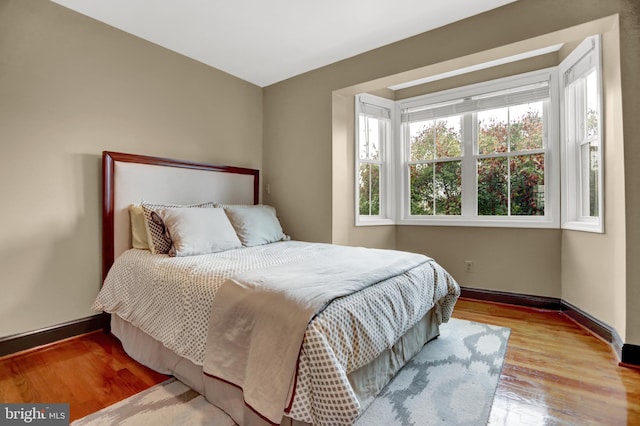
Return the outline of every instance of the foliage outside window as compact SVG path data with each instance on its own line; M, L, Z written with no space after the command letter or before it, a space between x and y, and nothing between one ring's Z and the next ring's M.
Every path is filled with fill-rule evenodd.
M544 215L544 137L543 102L527 104L478 112L476 117L477 127L477 212L479 216ZM410 178L410 215L462 215L462 138L461 125L463 117L459 115L435 120L413 122L409 124L410 144L409 172Z
M477 114L478 156L477 174L478 182L478 216L506 216L510 215L533 216L545 216L544 202L545 154L544 145L544 112L543 101L480 112Z
M397 102L402 130L402 170L405 175L401 199L404 209L399 222L413 224L423 223L498 226L558 226L554 204L558 183L551 165L557 146L550 137L557 122L550 115L550 101L555 74L552 69L539 72L410 99Z
M376 216L380 214L380 172L382 165L380 148L381 128L384 128L384 123L380 118L363 115L360 115L360 122L361 141L359 152L360 156L359 179L360 196L359 199L359 215Z
M418 121L409 124L410 144L410 156L408 164L410 179L410 215L460 215L462 202L461 159L462 155L461 116L453 116L436 120Z

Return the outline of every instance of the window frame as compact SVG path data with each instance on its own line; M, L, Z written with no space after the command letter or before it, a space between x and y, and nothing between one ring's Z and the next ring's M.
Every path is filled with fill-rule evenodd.
M605 198L604 183L604 120L602 76L602 63L601 38L599 34L584 39L561 63L558 67L561 87L560 92L562 109L561 116L561 142L563 162L562 209L562 229L599 233L604 233ZM583 122L584 117L577 117L577 111L570 110L574 105L567 96L567 90L570 85L578 80L584 79L594 68L597 74L596 84L598 100L598 153L597 157L598 165L597 183L598 187L598 217L582 215L582 207L586 201L581 190L584 185L584 175L581 169L580 150L576 148L576 143L581 144L586 142L571 141L570 132ZM592 65L581 71L569 81L568 73L581 64L582 60L590 60Z
M461 174L464 170L462 165L464 160L465 145L464 134L465 121L463 116L461 116L460 124L461 140L461 155L454 157L435 157L431 159L413 160L410 159L411 154L410 137L407 133L407 126L400 125L401 143L403 146L402 151L398 158L403 159L402 176L409 182L410 166L423 165L436 165L440 163L456 162L460 162ZM406 188L408 192L404 193L404 188L402 193L406 198L402 205L407 211L401 210L404 215L408 211L410 217L438 217L438 214L428 215L412 215L410 212L410 200L411 198L408 183ZM437 212L437 203L434 195L433 205ZM459 215L450 215L446 217L456 217ZM465 180L461 179L461 188ZM443 117L447 119L454 116ZM397 111L396 116L401 116ZM434 178L435 176L435 168L434 170Z
M601 35L594 35L587 38L557 66L545 69L397 101L366 94L355 95L355 145L355 218L356 226L379 225L416 225L538 228L555 228L600 233L604 233L605 203L604 175L605 171L604 98L602 64ZM406 134L400 118L402 110L413 105L436 104L512 87L522 86L540 80L545 75L549 90L549 100L545 101L545 176L544 180L545 202L545 216L481 216L477 214L478 203L477 148L477 110L471 118L463 113L461 132L472 137L463 136L463 155L461 160L463 197L461 216L434 215L426 216L413 216L409 214L410 206L409 172ZM570 83L589 74L592 68L588 68L567 84L565 73L578 64L586 56L592 56L597 74L598 136L597 175L598 217L587 217L580 215L585 204L577 182L589 176L580 171L579 150L569 147L568 129L581 124L585 119L568 117L567 110L570 106L565 89ZM359 108L361 100L388 110L390 115L383 145L384 156L381 167L381 185L380 192L381 212L380 216L359 215L359 187L358 180L360 164L359 153Z
M355 196L354 200L355 220L355 226L367 226L392 225L396 224L395 217L395 204L393 195L395 191L393 187L395 181L393 160L394 156L393 144L395 123L394 110L394 101L369 94L360 94L355 96L355 131L354 156L355 160L354 187ZM389 111L389 116L385 130L383 134L384 138L380 144L380 160L376 162L380 167L380 215L361 215L359 210L360 196L359 173L361 164L371 164L371 161L361 161L360 156L360 115L365 114L376 117L376 114L366 113L363 110L362 104L366 104ZM387 119L380 114L377 118Z
M398 200L400 207L397 223L403 225L461 226L541 228L556 228L560 227L559 200L560 177L559 168L560 163L558 105L553 99L558 99L557 67L545 69L425 95L396 102L396 116L400 116L402 110L428 105L442 104L476 95L521 87L541 82L548 82L549 92L549 100L545 102L546 107L544 116L545 122L545 216L480 216L477 212L477 161L478 157L477 144L476 112L462 114L462 130L463 148L462 157L462 215L454 216L435 215L429 216L416 216L410 214L410 189L408 161L409 139L402 125L400 143L396 143L396 156L400 159L397 176L400 182Z

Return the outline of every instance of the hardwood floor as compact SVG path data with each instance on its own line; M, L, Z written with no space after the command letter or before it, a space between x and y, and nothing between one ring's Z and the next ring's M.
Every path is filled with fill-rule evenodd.
M465 299L459 299L453 317L509 327L511 331L506 358L490 417L490 425L611 425L640 424L640 370L618 366L618 359L609 345L561 313ZM117 339L98 331L41 348L0 359L0 402L70 402L72 420L82 417L165 380L167 376L156 373L131 360L123 351Z
M0 359L0 402L68 402L70 406L70 417L72 421L126 398L165 380L169 377L157 373L137 363L126 354L116 338L101 331L97 331L47 346L43 348L29 351Z
M640 370L618 366L618 359L610 345L560 312L533 309L464 299L460 299L455 308L454 317L508 327L511 331L505 362L492 408L489 425L640 425Z

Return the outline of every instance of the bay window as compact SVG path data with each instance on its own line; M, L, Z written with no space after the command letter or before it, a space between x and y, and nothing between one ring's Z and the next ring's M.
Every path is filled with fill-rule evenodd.
M602 99L599 36L586 39L559 66L435 93L395 101L366 94L356 95L356 225L380 224L552 228L565 228L602 233L603 215Z

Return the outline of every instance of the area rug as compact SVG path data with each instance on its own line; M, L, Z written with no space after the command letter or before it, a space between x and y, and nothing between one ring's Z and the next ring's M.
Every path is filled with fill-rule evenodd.
M418 426L439 425L461 425L470 426L487 424L495 392L504 360L510 330L506 328L451 318L450 323L442 324L440 337L429 344L404 366L356 422L356 426L395 425L414 425ZM151 425L196 425L235 426L234 422L227 415L176 379L171 379L104 409L73 422L72 426L130 425L140 426Z

